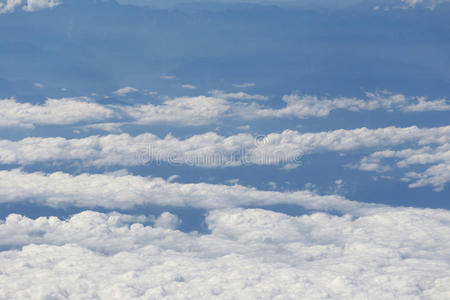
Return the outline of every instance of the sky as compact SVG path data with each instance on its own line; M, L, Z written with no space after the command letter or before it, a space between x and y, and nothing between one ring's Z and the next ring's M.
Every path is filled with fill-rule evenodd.
M450 34L450 4L443 0L250 1L68 0L2 0L0 10L0 299L161 299L221 298L254 299L450 299Z

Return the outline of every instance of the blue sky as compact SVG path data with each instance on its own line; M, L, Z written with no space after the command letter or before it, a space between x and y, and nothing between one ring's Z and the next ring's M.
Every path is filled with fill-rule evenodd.
M371 295L387 298L396 293L407 299L430 295L439 299L448 295L448 256L450 213L450 99L450 5L444 1L311 1L79 1L21 0L0 2L0 235L0 261L6 265L26 261L34 266L29 278L1 277L11 270L0 270L0 280L24 284L54 265L33 265L33 254L82 257L78 272L69 267L47 274L38 292L43 297L68 295L109 298L112 292L97 279L110 271L119 252L129 261L140 252L149 264L143 270L128 262L121 267L137 276L125 279L134 292L117 283L112 284L122 299L180 295L179 282L185 282L185 298L215 294L225 297L244 297L234 285L252 277L245 269L240 269L241 280L225 270L241 263L261 272L246 292L251 299L266 290L272 297L302 294L335 299ZM370 256L374 265L389 258L396 273L385 290L373 290L378 274L389 274L382 266L364 269L364 255ZM151 287L141 283L159 272L150 263L152 257L186 269L184 274L161 268L168 277ZM362 270L363 279L350 268L341 273L328 266L325 286L313 272L323 272L320 266L345 265L349 260ZM31 295L37 291L0 287L0 296ZM267 282L274 263L286 264L272 285ZM87 286L79 286L70 281L70 271L87 277ZM294 286L299 274L305 274L312 288ZM84 266L102 256L102 262L91 270ZM198 284L205 277L230 279ZM212 264L223 265L225 269L208 272ZM435 259L435 268L418 260ZM293 282L280 289L283 276ZM159 254L147 258L149 246ZM404 279L415 288L401 286ZM340 228L346 234L329 233ZM67 279L54 284L59 275ZM410 275L420 269L419 277Z

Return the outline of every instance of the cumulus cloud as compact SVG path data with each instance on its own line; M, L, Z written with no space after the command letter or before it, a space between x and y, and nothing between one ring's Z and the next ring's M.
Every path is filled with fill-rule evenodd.
M133 87L127 86L122 88L121 88L113 92L115 94L119 96L125 96L130 93L138 92L139 90Z
M303 156L311 153L330 152L342 152L363 149L397 146L406 143L414 143L418 145L441 145L450 142L450 126L429 128L419 128L414 126L405 128L390 127L375 129L360 128L351 130L342 129L333 131L310 133L300 133L296 131L286 130L280 133L273 133L260 137L245 133L225 137L212 132L192 136L183 140L170 135L163 138L147 133L133 137L127 134L99 136L92 136L80 139L52 138L26 138L20 141L0 140L0 164L30 164L38 162L58 162L75 160L80 161L85 166L109 166L114 165L129 166L164 162L176 165L188 165L202 167L230 167L246 165L300 165Z
M450 102L446 99L429 100L425 97L408 97L402 94L394 94L388 91L383 91L376 93L366 93L367 99L349 98L336 98L332 99L324 98L321 99L315 96L308 95L302 96L297 94L285 95L282 99L286 104L285 108L276 109L253 106L245 111L241 116L249 119L266 118L271 118L295 117L299 118L318 117L327 117L333 110L365 111L370 111L382 109L388 111L416 112L435 111L450 111Z
M447 161L444 163L437 164L430 167L423 172L408 172L403 180L407 182L414 181L408 185L412 188L422 187L430 185L435 187L435 191L442 191L447 184L450 183L450 163Z
M21 8L26 11L31 12L48 8L52 8L56 6L61 4L61 1L55 0L27 0L26 3L27 4Z
M15 11L15 9L23 4L22 8L24 11L31 12L49 8L52 8L61 4L63 2L56 0L6 0L6 2L0 2L0 14L7 13L11 13Z
M407 168L414 165L433 165L422 172L417 172L411 171L406 173L402 180L410 183L408 187L415 188L429 185L434 187L436 191L442 191L446 185L450 180L450 143L447 142L438 146L428 146L417 149L413 149L409 148L400 150L385 150L375 152L361 159L357 167L362 170L369 171L385 172L389 171L395 166L398 168ZM395 163L389 163L385 160L395 160Z
M345 215L341 217L320 213L295 217L259 209L228 209L210 212L206 218L206 223L211 232L207 234L187 233L142 225L137 221L131 225L121 221L122 215L113 216L87 211L64 221L53 217L33 220L19 215L10 215L0 226L0 245L24 247L17 250L0 252L0 297L5 298L87 298L124 299L175 298L247 298L368 299L445 299L450 297L450 256L448 250L450 246L449 212L441 210L405 209L388 209L363 217Z
M18 247L33 243L36 244L44 244L63 245L67 243L76 243L95 251L106 253L115 253L122 251L135 249L149 242L149 237L154 237L161 236L165 229L171 229L175 230L179 222L178 217L167 212L162 213L158 218L151 216L140 216L115 213L104 214L92 211L85 211L71 217L69 220L61 220L55 217L41 217L34 220L15 214L9 215L4 221L0 221L0 236L2 240L0 243L0 247L4 248L9 247ZM140 233L150 233L150 235L137 234L133 229L139 227L145 230ZM154 228L142 226L149 223L153 224ZM159 230L156 228L163 228Z
M173 123L183 125L192 125L194 126L205 125L216 122L229 108L228 103L223 99L210 97L200 96L198 97L182 97L169 100L160 105L155 105L151 104L132 106L126 106L120 107L124 112L134 119L136 124Z
M338 110L361 111L370 111L382 109L388 111L399 111L407 113L433 111L450 111L450 105L446 99L429 100L425 97L407 97L401 94L393 94L387 91L376 93L367 93L367 99L347 98L323 99L313 96L293 94L283 96L282 101L286 103L284 107L276 109L262 105L260 101L268 100L267 96L256 94L249 94L242 92L231 93L216 90L209 92L210 96L180 97L165 100L161 104L115 105L102 106L98 104L89 104L98 110L109 111L113 108L123 119L130 119L127 124L149 125L156 124L169 124L175 126L199 126L215 124L230 119L251 120L273 118L299 118L326 117L333 111ZM81 107L73 107L74 111L83 111L88 114L91 110L85 110L87 104L78 98L59 99L49 99L44 106L39 106L28 103L18 103L13 99L0 100L0 104L7 105L8 116L0 121L0 125L11 119L17 120L21 118L22 109L28 106L38 108L52 105L78 101L76 104ZM113 92L121 97L139 90L128 86ZM110 117L100 113L94 120L102 120ZM21 122L17 121L9 126L21 126ZM64 124L78 121L67 118ZM14 108L19 105L23 108ZM64 114L61 118L66 119Z
M181 97L168 100L160 105L146 105L117 107L133 118L137 124L172 123L187 125L203 125L220 122L220 120L232 118L251 120L269 118L297 118L326 117L334 110L363 111L385 110L389 112L400 111L405 113L435 111L450 111L450 104L447 99L430 100L425 97L408 97L402 94L394 94L388 91L384 91L376 93L367 93L365 99L353 98L320 98L315 96L292 94L283 96L281 100L287 104L283 107L276 109L267 107L256 102L248 102L248 100L268 100L267 96L257 94L253 95L242 92L231 93L215 90L210 92L211 97L202 96L194 97ZM231 101L232 100L245 100L245 102Z
M210 94L215 97L226 99L245 100L259 100L264 101L268 100L268 97L263 95L255 94L253 95L245 93L246 92L228 93L223 91L217 90L212 90L214 91L210 91Z
M75 175L59 172L48 174L38 172L32 173L26 173L17 169L9 171L0 171L0 202L6 203L23 202L31 202L54 207L68 206L87 207L91 208L100 207L111 209L122 209L131 208L142 205L153 205L183 207L187 206L204 209L211 209L246 206L259 206L279 204L289 204L298 205L310 210L325 210L347 212L357 215L367 214L384 206L354 202L337 195L320 195L310 190L290 192L264 191L239 185L227 185L200 183L178 183L160 178L151 178L124 174L120 172L104 174L85 174Z
M89 102L87 98L70 98L54 99L48 98L43 105L17 102L15 99L8 99L0 100L0 127L26 127L31 128L37 125L66 125L81 122L102 120L114 117L115 113L112 109L98 104Z
M254 165L272 165L288 169L301 166L304 156L313 153L336 152L343 153L360 149L365 150L382 149L362 158L360 162L351 166L364 171L386 172L395 169L406 170L403 179L412 187L432 186L437 191L441 191L450 180L449 168L450 164L450 126L427 128L413 127L403 128L391 127L375 129L360 128L351 130L340 130L312 133L301 133L290 130L259 137L246 133L225 137L213 132L193 136L183 140L170 135L163 138L147 133L133 137L127 134L99 136L92 136L78 139L54 138L27 138L18 141L0 140L0 164L6 164L63 163L72 162L83 167L157 165L162 162L177 166L182 165L210 168L218 168ZM108 130L121 130L112 124L87 125L93 128ZM415 165L428 165L428 169L423 172L407 169ZM388 150L393 147L400 147L406 144L409 148L396 150ZM397 163L385 163L386 159L397 159ZM420 148L414 149L410 145L415 145Z
M375 93L367 93L367 99L347 98L321 99L315 96L293 94L283 96L282 101L286 103L285 107L277 109L267 107L255 102L248 102L248 100L268 100L267 96L257 94L253 95L242 92L230 93L214 90L210 92L211 97L202 96L194 97L181 97L168 100L160 105L146 105L117 107L133 118L137 124L172 123L187 125L204 125L218 122L223 119L232 118L251 120L269 118L299 118L326 117L333 111L338 110L361 111L385 110L389 112L394 111L409 112L450 111L450 103L445 99L429 100L425 97L408 97L402 94L396 94L386 91ZM247 102L238 102L229 100L244 100Z
M175 215L168 212L163 212L155 221L155 227L167 229L175 229L181 224L181 220Z

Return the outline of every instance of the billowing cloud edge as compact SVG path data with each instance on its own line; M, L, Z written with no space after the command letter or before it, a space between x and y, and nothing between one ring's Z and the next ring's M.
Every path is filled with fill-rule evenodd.
M184 233L174 230L143 225L127 216L86 211L65 220L52 217L33 220L19 215L10 215L0 225L0 244L4 247L15 246L21 249L0 252L0 296L7 298L37 296L41 297L136 298L171 298L181 295L186 298L236 297L244 295L250 298L266 297L281 298L303 297L322 299L374 298L399 299L446 299L450 294L450 256L448 250L450 246L450 216L449 211L407 208L393 210L386 208L371 215L356 217L349 215L337 216L321 213L294 217L261 209L224 209L211 211L205 218L210 234Z

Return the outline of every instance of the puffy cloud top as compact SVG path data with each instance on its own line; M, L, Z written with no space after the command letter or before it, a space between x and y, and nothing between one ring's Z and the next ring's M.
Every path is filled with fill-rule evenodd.
M33 220L19 215L10 215L0 226L0 246L5 247L24 247L18 250L0 252L0 297L5 298L78 298L129 299L170 298L177 297L203 299L214 297L229 298L269 298L290 299L302 297L310 299L446 299L450 297L450 227L449 211L417 209L392 210L388 208L373 215L356 218L350 215L336 216L320 213L295 217L259 209L238 209L211 211L205 220L211 232L207 234L187 233L141 225L138 220L118 214L108 215L86 211L65 221L52 217Z

